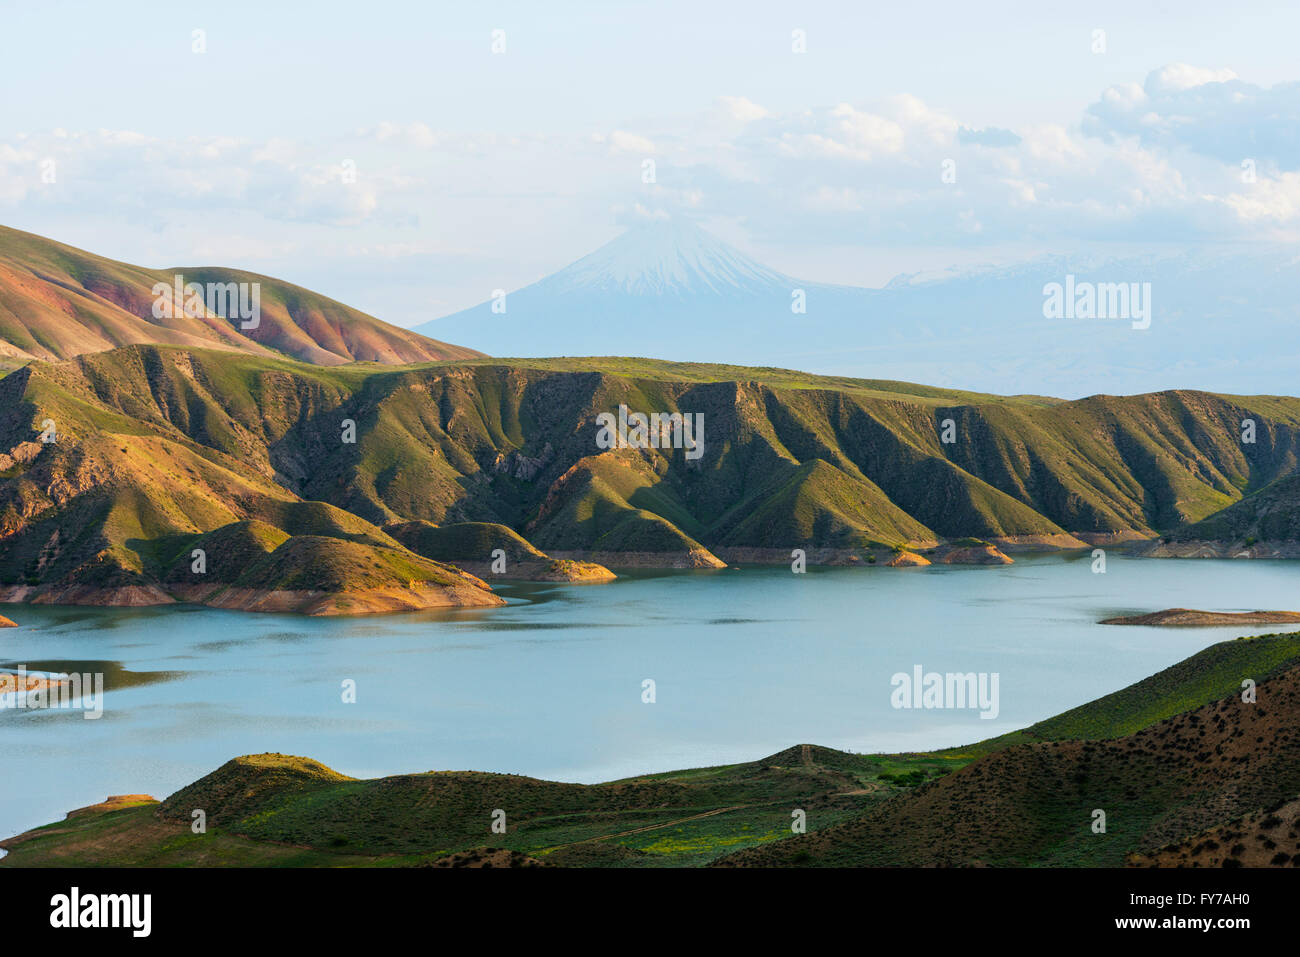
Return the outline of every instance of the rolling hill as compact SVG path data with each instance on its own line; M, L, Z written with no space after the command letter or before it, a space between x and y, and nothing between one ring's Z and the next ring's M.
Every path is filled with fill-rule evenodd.
M552 581L572 583L612 581L617 576L599 564L554 558L540 551L512 529L496 523L484 522L466 522L440 526L421 520L389 524L383 529L412 551L435 561L451 563L480 577L504 580Z
M221 349L267 357L283 356L328 366L357 361L397 364L476 356L480 353L432 340L396 327L316 293L276 279L237 270L209 267L144 268L113 261L33 234L0 226L0 368L11 368L31 359L56 360L133 344L162 344ZM164 318L154 317L155 284L173 287L179 274L187 284L259 284L260 318L256 328L246 329L231 308L219 313L206 307L193 317L180 308Z
M1292 866L1297 858L1296 806L1300 785L1300 634L1255 637L1217 644L1135 685L1004 738L950 751L914 754L853 754L804 743L753 762L646 775L594 785L553 782L519 775L447 770L355 780L308 758L266 753L236 758L160 802L146 795L122 796L69 814L67 819L0 842L9 853L0 866L494 866L643 867L721 865L774 866L1024 865L1111 866L1175 863ZM1243 676L1257 679L1258 701L1248 705L1238 697ZM196 807L206 810L207 832L195 835L190 828ZM792 834L792 808L805 812L808 833ZM1092 812L1100 806L1107 814L1105 833L1091 830ZM504 834L490 829L498 808L505 812Z
M389 368L354 364L330 367L206 350L139 345L55 363L33 362L0 380L0 581L12 596L43 600L166 600L175 558L199 537L231 524L256 520L288 534L333 537L415 555L382 529L412 522L463 527L427 553L445 556L448 543L474 541L472 562L495 532L508 551L518 536L549 557L615 566L717 567L721 559L787 561L793 548L820 550L816 561L886 561L896 552L976 539L1001 547L1075 547L1154 538L1199 522L1294 475L1300 446L1300 399L1177 392L1059 402L1028 397L979 396L870 380L826 380L782 370L693 367L626 359L522 362L508 365L485 359ZM600 448L596 415L620 407L703 416L702 454L690 459L683 448ZM1240 444L1238 424L1245 415L1258 420L1257 443Z
M750 866L1120 866L1206 831L1294 800L1300 788L1300 670L1294 635L1229 643L1243 646L1231 668L1219 670L1221 644L1143 683L1023 732L1029 739L1046 730L1042 740L983 751L983 758L852 820L810 834L742 852L721 863ZM1210 701L1148 723L1152 702L1168 711L1206 699ZM1256 702L1243 701L1240 681L1259 677ZM1131 721L1138 728L1120 736L1110 736ZM1104 830L1095 830L1096 811L1104 811ZM1151 694L1158 689L1170 694L1163 701ZM1293 837L1286 849L1300 850Z
M1248 545L1258 541L1300 541L1300 476L1290 475L1279 479L1223 510L1179 531L1177 538L1187 540L1240 541Z

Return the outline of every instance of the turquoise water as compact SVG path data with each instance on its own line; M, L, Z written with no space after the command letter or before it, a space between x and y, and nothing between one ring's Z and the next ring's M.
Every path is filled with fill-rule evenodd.
M1090 559L1053 555L1020 557L1014 566L813 569L801 576L782 568L631 574L604 586L514 584L497 589L511 602L505 608L354 619L316 619L193 608L103 609L9 605L2 610L22 626L0 632L0 666L105 673L104 717L86 721L80 712L0 710L0 834L13 834L115 793L168 794L242 753L273 751L310 756L354 777L442 769L492 770L589 783L650 771L751 760L804 741L857 751L919 750L966 743L1032 723L1136 681L1218 640L1277 628L1156 629L1097 625L1100 617L1180 606L1221 610L1296 609L1300 564L1256 561L1133 560L1111 553L1107 574L1092 574ZM890 677L917 665L928 671L998 672L1001 714L987 721L974 710L895 710ZM344 680L356 681L356 704L341 701ZM656 702L642 703L642 681L655 680Z

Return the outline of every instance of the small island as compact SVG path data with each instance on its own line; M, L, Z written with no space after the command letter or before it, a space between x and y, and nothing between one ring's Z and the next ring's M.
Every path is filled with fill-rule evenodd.
M1135 625L1189 627L1202 626L1266 625L1292 623L1300 623L1300 612L1284 611L1214 612L1182 608L1174 608L1141 615L1115 617L1102 620L1100 624L1119 625Z

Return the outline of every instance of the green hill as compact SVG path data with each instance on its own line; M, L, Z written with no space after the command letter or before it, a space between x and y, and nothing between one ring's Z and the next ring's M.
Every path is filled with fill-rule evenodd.
M1279 479L1212 515L1178 530L1174 538L1184 540L1203 540L1253 544L1258 541L1283 542L1300 542L1300 476L1291 475Z
M791 464L774 472L771 481L723 515L711 531L723 545L746 544L780 549L790 542L816 542L824 547L857 548L933 540L933 533L897 506L872 481L851 476L820 458L798 465Z
M982 755L1015 744L1076 739L1101 740L1132 734L1155 723L1240 691L1242 679L1248 677L1258 683L1293 665L1300 657L1300 631L1220 642L1156 674L1123 689L1016 732L942 753L956 755Z
M454 563L467 561L490 562L493 552L500 549L511 564L547 560L547 556L514 531L498 523L470 522L439 526L420 520L385 526L385 532L414 552L434 560Z
M798 378L797 373L613 359L548 360L508 366L480 360L393 368L354 364L326 368L277 359L162 346L132 346L56 364L34 362L0 380L0 589L61 587L63 600L81 600L70 586L133 590L131 601L146 600L187 541L232 523L257 520L295 536L322 536L387 548L403 547L383 530L416 522L446 528L418 550L427 557L448 554L456 536L480 560L469 539L482 534L559 557L617 564L717 567L713 549L789 556L792 548L820 549L888 560L894 548L970 537L1002 546L1066 546L1181 535L1192 524L1222 514L1222 533L1289 534L1300 427L1300 399L1227 397L1184 392L1065 401L963 395L894 383ZM619 407L702 416L702 455L689 459L683 447L600 449L596 418ZM1246 414L1258 421L1256 444L1239 442L1239 423ZM40 441L50 421L58 440ZM1238 519L1252 508L1268 519Z

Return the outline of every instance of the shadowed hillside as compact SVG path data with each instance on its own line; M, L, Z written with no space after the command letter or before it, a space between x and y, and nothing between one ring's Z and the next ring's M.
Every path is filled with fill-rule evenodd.
M1236 818L1292 800L1300 791L1300 665L1292 664L1257 686L1257 702L1247 702L1237 693L1162 720L1120 738L1067 739L1009 746L854 820L811 834L735 855L721 863L746 866L1028 866L1119 866L1133 853L1148 853ZM1093 831L1097 811L1104 812L1105 833Z

